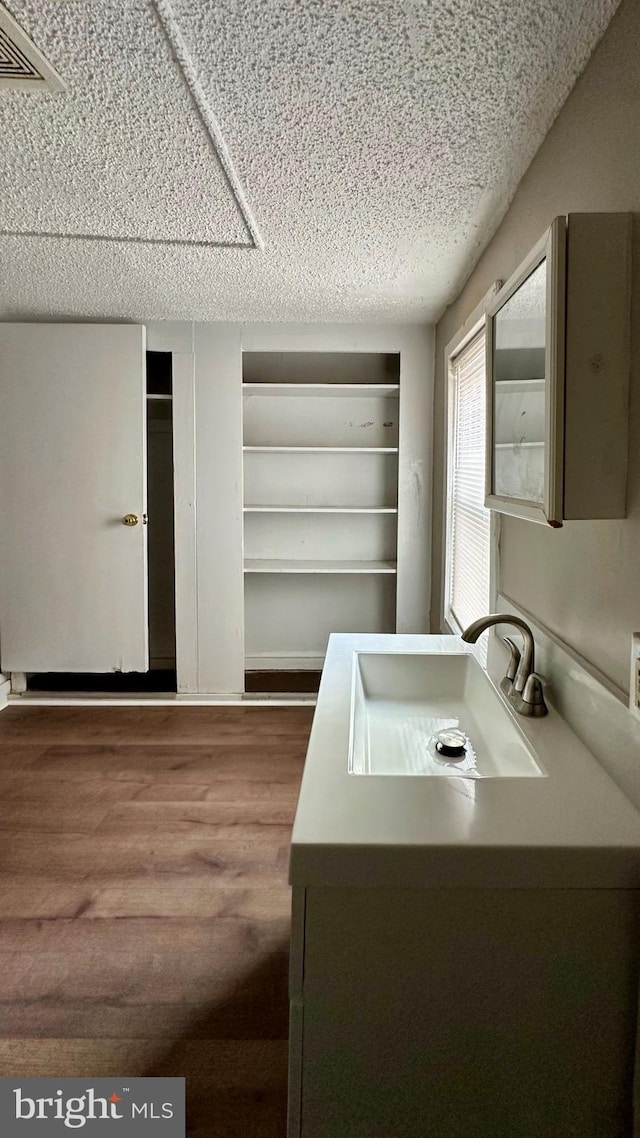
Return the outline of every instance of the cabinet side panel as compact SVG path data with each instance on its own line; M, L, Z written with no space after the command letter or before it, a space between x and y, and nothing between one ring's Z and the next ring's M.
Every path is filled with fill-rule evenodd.
M404 1138L469 1138L470 1134L525 1138L627 1138L630 1134L637 995L638 894L634 891L542 890L407 890L307 889L305 946L302 1129L303 1138L384 1138L401 1133Z
M567 247L565 465L564 518L569 519L624 518L626 510L630 352L630 214L573 214L569 216Z

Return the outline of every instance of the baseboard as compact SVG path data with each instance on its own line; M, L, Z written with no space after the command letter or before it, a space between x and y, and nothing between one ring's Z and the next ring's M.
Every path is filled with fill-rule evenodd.
M8 699L10 692L10 681L7 679L3 679L0 683L0 710L4 709L8 704Z
M63 695L40 693L28 693L22 696L12 695L9 699L9 705L23 709L49 707L99 707L103 709L123 707L187 707L200 706L223 707L280 707L315 706L317 696L313 693L303 693L293 696L276 693L270 694L248 695L241 693L236 695L208 693L195 693L155 695L142 693L129 695L113 695L106 693L102 695L86 696L79 694Z

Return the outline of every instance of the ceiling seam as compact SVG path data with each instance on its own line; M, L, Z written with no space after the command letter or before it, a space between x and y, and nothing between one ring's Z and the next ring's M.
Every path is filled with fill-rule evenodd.
M54 240L71 240L93 242L104 242L112 244L131 244L157 246L193 247L238 250L251 250L257 247L253 241L242 242L238 241L221 241L197 239L136 237L89 233L58 231L28 230L0 228L0 237L36 238Z
M200 117L222 169L251 239L251 248L262 249L264 244L240 179L237 173L220 127L208 101L198 77L196 69L169 0L150 0L157 15Z

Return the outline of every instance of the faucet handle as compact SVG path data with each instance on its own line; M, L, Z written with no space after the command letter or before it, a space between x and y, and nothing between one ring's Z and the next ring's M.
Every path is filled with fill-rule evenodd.
M538 673L532 672L526 680L522 694L522 703L526 709L522 711L523 714L537 717L546 715L548 711L544 698L542 677Z
M521 652L511 638L505 637L503 641L510 651L510 657L505 676L505 679L511 682L515 679L516 673L521 661Z

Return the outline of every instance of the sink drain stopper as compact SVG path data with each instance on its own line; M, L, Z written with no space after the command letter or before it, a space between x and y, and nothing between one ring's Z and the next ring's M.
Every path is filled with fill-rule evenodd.
M435 749L442 756L446 758L460 758L464 756L466 752L467 740L466 735L460 730L450 728L440 731L435 738Z

